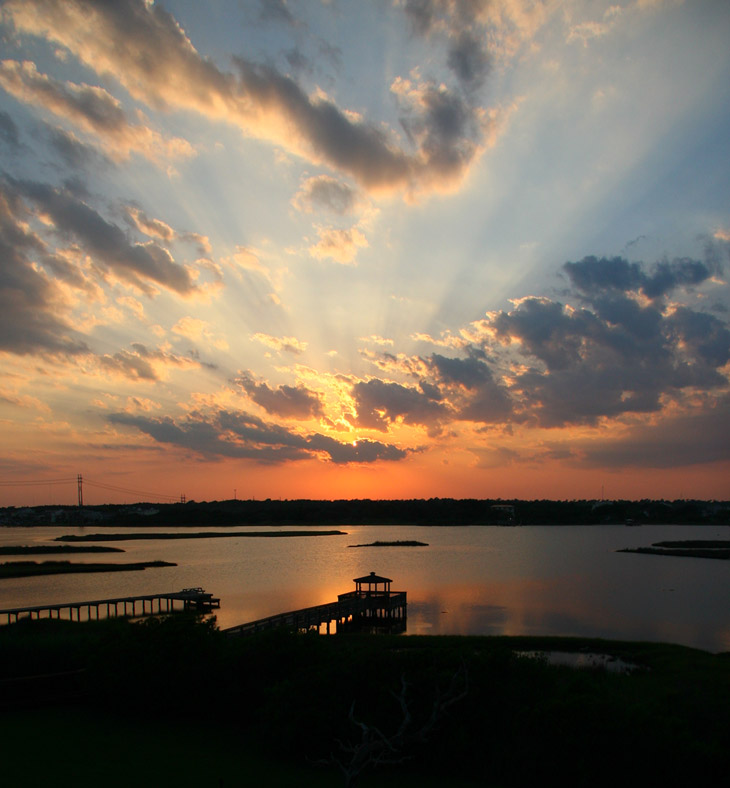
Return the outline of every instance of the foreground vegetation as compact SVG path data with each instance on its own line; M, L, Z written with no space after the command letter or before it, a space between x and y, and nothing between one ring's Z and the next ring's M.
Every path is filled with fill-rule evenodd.
M615 786L651 767L652 783L710 784L730 766L730 658L672 645L550 638L315 636L273 632L237 639L223 635L212 626L181 614L134 624L120 618L83 624L60 621L25 621L0 628L0 735L11 753L9 784L142 785L345 785L347 769L361 786L528 786L547 781L569 786ZM516 656L515 651L545 649L572 651L582 649L615 655L639 668L629 675L550 666L542 661ZM20 757L45 729L43 750L57 752L58 761ZM75 728L59 723L68 712Z

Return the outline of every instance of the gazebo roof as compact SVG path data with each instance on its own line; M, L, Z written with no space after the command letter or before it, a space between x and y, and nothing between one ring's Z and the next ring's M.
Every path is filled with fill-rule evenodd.
M390 579L376 575L373 571L370 575L354 579L353 582L358 583L389 583L394 582Z

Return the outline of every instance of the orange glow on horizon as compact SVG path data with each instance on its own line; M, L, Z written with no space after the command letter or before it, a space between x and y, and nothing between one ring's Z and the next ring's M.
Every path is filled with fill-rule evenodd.
M455 463L445 464L424 454L400 462L344 465L312 461L266 466L234 460L213 462L197 461L162 462L158 452L149 455L96 461L91 466L84 457L74 462L72 472L55 475L69 478L69 484L27 487L0 486L0 505L73 505L76 501L76 473L80 472L90 482L84 489L85 504L91 506L106 503L134 503L147 498L94 487L91 482L170 496L165 498L150 497L149 501L170 502L183 496L188 501L263 499L406 499L451 498L551 500L600 499L669 499L690 498L728 500L727 480L730 476L728 463L686 469L645 469L640 473L629 471L611 473L598 469L573 468L557 462L527 469L514 466L487 469Z

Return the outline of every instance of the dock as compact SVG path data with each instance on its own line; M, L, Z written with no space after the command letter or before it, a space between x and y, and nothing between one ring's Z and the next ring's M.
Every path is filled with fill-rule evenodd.
M200 588L188 588L181 591L97 600L23 607L0 610L0 622L9 624L23 618L52 618L74 621L85 621L120 616L128 616L135 617L171 613L177 610L193 610L204 612L220 608L220 599Z
M372 573L367 576L355 579L356 590L341 594L336 601L274 615L225 629L224 633L231 636L245 636L272 629L283 628L298 631L321 631L324 626L326 634L360 631L399 633L406 631L407 613L407 592L390 590L391 580Z
M407 619L407 595L405 591L391 591L392 580L372 573L366 576L354 579L355 590L340 594L336 601L273 615L222 630L226 634L232 636L244 636L267 630L282 628L298 631L323 631L327 634L350 632L405 632ZM220 599L200 588L187 588L180 591L105 599L21 607L0 610L0 623L12 624L23 618L36 619L42 618L87 621L120 616L137 617L168 614L180 610L193 610L204 613L220 608Z

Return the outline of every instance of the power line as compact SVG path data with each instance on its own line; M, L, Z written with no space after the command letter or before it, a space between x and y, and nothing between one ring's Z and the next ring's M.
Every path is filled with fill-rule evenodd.
M0 487L41 487L51 485L68 485L77 484L79 493L79 505L82 506L81 489L82 482L96 488L119 493L142 496L148 500L161 499L172 502L180 500L184 502L185 496L179 496L156 492L145 491L109 484L103 482L91 480L79 474L75 477L35 480L29 479L13 481L0 481Z
M5 481L0 481L0 486L38 486L58 484L70 484L76 481L76 479L72 477L62 479L40 480L37 481L33 480Z
M178 500L178 496L174 496L167 494L144 491L112 485L100 482L91 481L86 477L84 477L84 483L94 487L111 491L137 495L147 496L151 498L163 498L171 500Z

